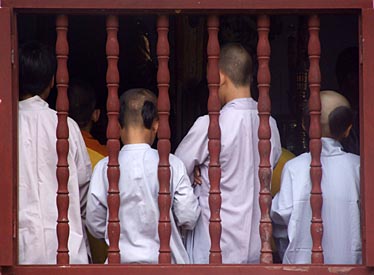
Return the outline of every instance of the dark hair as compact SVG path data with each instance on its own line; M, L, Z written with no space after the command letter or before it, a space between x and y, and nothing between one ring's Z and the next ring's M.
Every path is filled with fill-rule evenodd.
M222 72L228 76L235 86L248 86L251 84L253 71L253 65L251 56L248 53L243 46L237 43L231 43L224 46L221 50L220 54L219 67Z
M151 129L153 121L158 118L157 105L157 99L155 95L150 91L146 89L140 88L127 90L120 98L120 115L119 119L121 127L125 128L129 126L142 126L147 129Z
M329 124L330 132L333 137L338 140L340 140L345 136L343 136L348 127L353 124L353 119L354 117L353 112L350 107L344 106L340 106L336 108L329 114L328 120Z
M19 85L20 97L27 95L41 95L50 83L56 71L57 64L55 55L51 47L45 45L38 42L28 42L21 46L19 50Z
M334 139L341 140L345 132L349 126L353 124L353 120L354 116L352 109L346 106L339 106L332 111L329 115L328 120L329 125L330 133ZM305 105L303 113L303 122L305 130L309 135L310 122L310 118L309 109L308 105Z
M74 119L78 124L81 129L87 126L91 120L92 115L96 107L96 96L95 91L92 86L88 83L81 80L73 80L69 85L68 91L69 105L69 113L70 117Z

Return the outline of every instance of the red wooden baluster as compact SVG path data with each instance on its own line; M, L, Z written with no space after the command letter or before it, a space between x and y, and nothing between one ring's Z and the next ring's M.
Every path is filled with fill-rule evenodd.
M308 54L309 54L310 65L308 78L309 82L310 96L309 102L310 116L310 127L309 131L310 141L309 145L311 154L310 177L311 177L312 187L310 201L312 210L311 233L313 244L312 250L311 263L320 264L324 262L322 243L323 229L323 224L321 215L322 207L322 192L321 188L322 168L320 160L321 148L321 136L320 117L321 113L320 90L320 85L321 79L319 63L320 55L320 46L319 35L320 23L318 15L311 15L308 22L309 32Z
M259 15L257 22L258 37L257 53L259 66L257 79L259 91L258 110L260 121L258 132L258 137L259 139L258 146L260 158L259 170L260 188L259 201L261 213L260 226L260 235L262 244L260 262L269 264L273 262L271 245L272 227L269 211L271 207L271 203L272 199L270 191L271 171L270 157L271 147L270 139L271 137L271 132L269 120L271 109L271 103L269 95L270 83L271 79L269 67L270 53L271 52L270 45L268 38L270 23L269 15Z
M219 157L220 157L221 141L220 142L221 135L219 123L220 105L220 101L218 96L219 82L220 84L219 73L219 65L218 67L220 49L218 40L219 24L219 16L212 15L208 17L207 25L209 38L207 48L208 61L207 70L207 77L209 90L208 109L210 121L208 132L208 146L210 158L209 169L210 192L209 193L209 205L211 214L210 219L209 228L211 243L209 262L214 264L218 264L222 263L222 258L220 244L221 233L222 229L220 216L221 200L220 184L221 172Z
M159 160L158 169L159 191L158 203L160 212L158 230L160 242L159 257L159 263L166 264L171 264L171 259L170 241L171 231L170 216L169 216L171 204L170 185L170 172L169 155L171 146L170 141L169 112L170 112L169 89L170 75L168 66L169 56L169 44L168 40L169 20L167 16L158 16L157 25L158 38L157 43L158 69L157 77L159 94L158 101L159 126L158 135L158 146Z
M109 155L107 173L109 185L107 198L108 202L109 215L108 224L108 236L109 240L108 257L108 263L113 264L120 263L120 256L119 243L120 231L119 210L120 202L119 189L118 185L120 173L119 169L118 156L120 148L120 129L118 120L119 112L119 100L118 96L119 78L119 74L117 65L119 57L119 47L117 35L118 31L118 16L107 16L106 25L107 32L106 51L108 65L106 77L108 90L107 109L108 120L107 137L107 144Z
M57 36L56 47L57 65L56 80L58 92L56 105L58 120L56 135L57 138L56 147L58 159L56 173L58 183L57 198L57 208L58 212L57 227L58 248L57 251L57 264L69 264L69 252L68 248L69 228L68 212L69 204L69 194L68 187L69 171L68 158L69 144L68 140L69 136L69 131L67 121L69 106L67 94L69 79L67 64L69 49L67 38L68 24L68 17L65 15L58 15L56 21L56 26Z

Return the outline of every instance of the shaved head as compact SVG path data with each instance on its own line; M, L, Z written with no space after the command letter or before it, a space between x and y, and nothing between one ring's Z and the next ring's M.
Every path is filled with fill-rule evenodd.
M342 95L334 91L327 90L325 91L321 91L320 95L321 101L321 118L322 136L329 136L334 138L340 140L349 127L353 124L353 113L351 109L350 105L347 99Z
M350 105L347 99L342 95L334 91L329 90L325 90L320 92L321 105L321 117L320 121L321 125L322 137L330 137L335 139L340 140L344 138L348 135L353 122L354 115ZM308 130L310 126L310 119L309 108L307 105L304 110L303 119L303 123L306 130Z
M151 129L152 124L154 120L158 119L157 108L157 99L155 95L150 91L146 89L140 88L127 90L120 98L120 115L119 119L121 128L136 127L143 127L147 129Z
M228 44L223 47L220 52L219 69L226 75L227 75L232 82L236 87L243 87L250 86L251 81L252 77L252 58L241 44L233 43L232 44Z

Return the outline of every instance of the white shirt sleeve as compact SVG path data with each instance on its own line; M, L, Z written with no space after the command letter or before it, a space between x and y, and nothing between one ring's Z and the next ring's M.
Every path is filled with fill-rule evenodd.
M284 225L288 225L291 215L293 207L293 201L292 178L292 174L286 162L286 164L283 169L281 179L281 185L280 192L273 198L272 205L270 213L272 220L274 224Z
M194 194L192 186L190 181L187 175L186 170L181 161L179 166L178 164L178 169L176 172L180 175L180 179L176 186L174 193L173 200L172 210L175 216L177 225L183 228L183 229L192 230L195 226L200 214L201 210L199 206L197 198Z
M103 158L95 167L92 177L88 193L87 206L87 218L86 225L91 234L96 238L100 239L104 239L106 230L107 210L107 189L106 170L107 158Z
M176 150L175 155L180 159L181 159L185 166L187 171L187 175L189 176L192 181L193 175L194 167L200 165L205 162L209 155L208 148L208 134L209 116L204 116L199 118L198 118L187 134L183 139Z

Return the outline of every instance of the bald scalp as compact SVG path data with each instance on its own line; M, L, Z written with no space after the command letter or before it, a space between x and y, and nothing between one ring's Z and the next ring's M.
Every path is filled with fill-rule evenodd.
M252 80L253 68L252 58L248 53L243 46L237 43L231 43L226 45L221 49L220 53L219 68L232 82L236 87L243 87L250 86L251 80Z
M353 122L353 112L347 99L342 95L334 91L329 90L325 91L321 91L320 95L321 99L321 118L322 136L330 136L338 140L342 139L345 133L352 124Z
M153 121L158 118L157 105L157 99L155 95L150 91L146 89L139 88L137 89L132 89L125 92L120 98L120 116L119 120L120 122L121 128L136 127L144 127L147 129L151 129Z
M340 140L345 137L346 132L353 123L354 116L352 110L348 101L345 97L338 93L330 90L320 91L321 107L321 129L323 137L331 137L337 140ZM310 121L309 108L310 107L306 106L303 116L303 122L306 130L308 130L310 126Z

